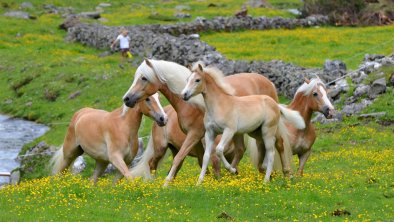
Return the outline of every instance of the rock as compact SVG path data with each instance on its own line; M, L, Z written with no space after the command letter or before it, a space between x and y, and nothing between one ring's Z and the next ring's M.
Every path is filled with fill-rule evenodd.
M293 8L295 9L287 9L287 11L295 15L299 16L303 13L297 9Z
M98 12L94 11L96 12L84 12L77 14L81 17L89 18L94 19L99 19L101 17L100 12Z
M266 8L270 8L272 7L271 4L268 3L267 0L249 0L248 3L249 6L256 8L262 7Z
M310 121L314 122L318 122L322 124L326 124L335 122L339 122L342 121L343 117L342 119L342 114L338 112L334 115L334 117L330 119L325 118L325 116L321 113L317 113L315 117Z
M74 162L71 168L72 172L76 174L81 173L86 167L86 162L83 156L78 156Z
M81 94L81 91L79 90L75 92L71 94L70 94L68 98L71 99L73 99L77 97Z
M101 53L97 56L101 58L103 57L106 57L111 55L114 53L111 51L106 51Z
M367 95L369 92L371 87L368 85L367 85L362 84L358 85L356 89L354 91L353 96L357 98L363 96L363 95Z
M369 76L363 71L359 71L361 72L357 72L357 75L352 76L352 82L356 84L359 84L367 78Z
M108 19L102 17L97 20L101 22L101 23L105 23L109 21Z
M10 179L10 183L11 185L15 185L19 184L20 180L20 172L18 168L17 170L13 170L11 173Z
M394 73L392 73L390 79L389 77L389 82L390 86L394 87Z
M386 115L386 112L378 112L374 113L362 114L358 116L358 119L376 119L382 117Z
M342 109L342 113L347 116L349 116L358 113L364 109L366 107L371 104L372 104L372 101L370 100L364 99L359 103L354 103L347 105L345 105Z
M335 72L339 70L347 71L346 70L346 64L343 62L339 60L326 60L324 64L324 71L327 72Z
M25 104L26 107L31 107L33 103L31 102L33 101L30 101L26 103Z
M104 7L109 7L112 5L109 3L101 3L97 6L99 7L106 8Z
M21 2L20 8L23 9L33 9L34 7L32 3L30 2L23 2L22 4Z
M59 28L62 29L66 30L66 31L70 28L75 26L80 23L79 17L76 15L69 15L62 24L59 25Z
M182 19L185 18L189 18L192 16L190 14L184 13L178 13L174 15L176 16L174 17Z
M26 19L34 19L36 18L32 16L31 17L29 13L21 11L10 11L5 13L4 12L4 16L17 18Z
M386 90L386 80L384 77L376 80L372 83L369 96L371 97L369 98L375 98L380 94L384 93Z
M190 11L191 9L191 7L187 5L179 5L175 6L175 9L178 11Z
M384 55L373 54L369 55L371 54L366 54L364 57L364 61L373 61L381 59L385 57Z

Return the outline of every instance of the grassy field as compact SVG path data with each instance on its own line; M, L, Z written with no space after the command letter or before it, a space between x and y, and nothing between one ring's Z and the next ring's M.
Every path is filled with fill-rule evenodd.
M170 164L171 158L166 158L158 173L158 179L150 184L141 181L123 182L115 186L111 185L111 174L102 179L97 186L92 186L88 180L92 166L80 176L64 175L60 177L47 177L46 161L37 161L35 171L25 174L21 184L0 190L0 221L48 221L53 220L68 221L73 220L86 221L95 219L101 221L125 220L142 221L208 221L221 220L218 215L227 215L237 221L265 221L269 220L300 221L322 220L381 221L393 221L394 174L393 125L383 126L380 121L362 121L355 118L346 118L343 123L317 126L319 135L314 147L314 151L306 166L304 177L286 180L278 173L270 184L262 184L262 178L250 165L247 157L241 162L241 175L235 176L225 173L220 180L216 180L210 175L201 187L194 186L199 170L194 159L188 157L174 185L166 189L161 187ZM131 84L135 67L117 68L120 59L118 54L102 58L96 57L102 51L63 41L66 33L56 27L64 20L59 15L43 13L42 1L31 1L37 9L28 11L37 16L37 20L22 20L0 16L1 31L0 36L0 112L47 124L52 128L47 134L33 142L43 141L53 145L61 145L71 114L85 106L110 110L122 105L121 97ZM250 31L231 33L203 33L202 39L215 47L230 59L263 60L279 59L308 67L321 67L325 59L343 59L352 69L357 67L364 53L379 53L388 54L393 52L393 26L383 27L351 28L327 27L290 30ZM153 14L173 16L176 5L189 5L192 18L178 21L189 21L199 16L231 15L242 7L242 2L233 0L214 1L218 8L207 7L209 1L151 1L115 2L102 14L108 21L106 25L148 24L162 22L148 18ZM276 9L249 9L251 15L283 16L293 17L281 8L296 8L299 4L298 0L278 1L270 1ZM389 122L394 120L393 102L394 98L393 90L390 86L387 93L364 112L387 111L384 121ZM92 11L101 1L49 1L58 6L71 6L80 11ZM22 1L2 1L0 15L9 9L17 9ZM147 136L150 129L151 120L145 120L139 135ZM248 43L248 47L235 47L238 42ZM81 92L74 100L68 97L75 92Z

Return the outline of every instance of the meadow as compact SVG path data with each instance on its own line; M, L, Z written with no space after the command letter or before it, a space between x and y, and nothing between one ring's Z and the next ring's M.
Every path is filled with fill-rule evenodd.
M231 175L223 171L223 176L218 180L208 174L202 186L195 186L199 170L195 159L187 158L175 182L168 188L161 188L172 158L166 157L155 181L123 181L115 186L111 184L112 175L106 175L95 187L87 180L92 171L92 162L87 170L80 175L48 176L47 160L36 161L33 172L25 172L21 184L0 189L0 221L89 221L93 220L104 221L122 220L143 221L212 221L216 220L259 221L279 220L286 221L393 221L394 173L393 125L382 125L380 120L359 120L355 117L348 117L343 122L317 126L318 137L302 178L284 179L280 173L275 174L271 183L263 185L262 178L251 165L247 156L242 160L239 175ZM42 7L43 1L31 1L37 7L28 11L37 16L37 20L24 20L0 16L1 31L0 36L0 112L46 124L52 128L49 132L24 148L22 153L30 146L41 141L58 146L62 143L68 122L75 111L86 106L110 110L122 105L121 97L131 84L136 67L128 66L124 69L117 68L120 58L118 54L100 58L96 56L103 51L64 41L66 33L56 27L64 20L60 15L44 13ZM365 53L389 54L393 52L394 36L393 26L380 27L325 27L289 30L243 31L232 33L201 33L202 39L215 47L228 58L248 60L281 60L307 67L321 67L326 59L342 59L351 70L357 68ZM231 15L242 7L242 2L233 0L219 0L214 2L221 9L208 7L209 1L148 1L134 1L130 4L119 1L111 1L111 6L101 15L108 20L104 25L120 25L169 23L148 18L153 14L172 16L176 5L190 5L192 18L178 21L187 22L199 16L211 17L219 15ZM282 8L295 8L299 6L299 0L274 0L269 2L276 8L270 9L250 9L249 14L257 15L295 17ZM364 112L387 111L385 121L391 123L394 118L393 103L394 99L393 88L389 87L388 92ZM80 11L91 11L102 1L47 1L58 6L71 6ZM1 14L10 9L17 9L22 1L2 1ZM146 119L141 127L140 136L145 137L149 135L151 121ZM69 96L77 92L81 94L72 100ZM247 43L246 47L236 47L239 42ZM294 166L298 163L294 157Z

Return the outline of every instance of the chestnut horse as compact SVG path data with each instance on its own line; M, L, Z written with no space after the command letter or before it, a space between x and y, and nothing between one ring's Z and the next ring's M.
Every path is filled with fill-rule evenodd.
M205 135L206 147L204 154L203 164L198 184L202 182L204 177L213 147L215 137L219 134L223 132L220 142L216 148L216 152L224 164L225 168L233 172L237 171L227 161L223 152L236 134L240 135L247 133L257 140L258 144L265 144L259 147L260 153L265 147L266 155L268 162L267 169L264 181L268 183L273 167L275 148L275 141L280 139L282 136L287 134L287 130L282 118L283 117L294 125L297 129L301 129L305 127L305 123L300 115L297 111L293 111L281 106L269 96L264 95L234 96L234 89L224 81L224 76L222 72L215 68L203 68L202 65L197 63L194 67L186 85L182 92L182 96L185 101L197 95L202 94L206 109L204 123L206 131ZM285 135L283 138L283 145L289 149L289 144L288 139Z
M302 130L293 128L290 124L286 124L290 133L290 139L293 155L297 154L299 159L299 168L297 173L302 177L305 164L311 152L312 145L313 145L316 138L316 134L315 129L311 121L311 117L313 112L322 112L327 119L331 119L335 110L327 95L327 91L324 83L318 78L314 78L310 80L305 79L305 83L297 90L293 100L288 107L290 109L299 111L304 120L306 124L306 128Z
M314 78L311 80L305 79L305 82L297 90L292 101L287 108L297 111L300 113L304 120L306 125L305 129L297 129L292 125L287 123L286 125L290 135L289 137L293 155L298 155L299 161L298 175L302 176L305 164L311 152L311 150L316 138L315 128L311 122L311 119L313 112L318 112L323 113L326 118L328 119L332 118L335 109L328 98L325 84L318 78ZM249 146L251 154L251 158L256 167L261 167L261 161L254 157L257 155L251 153L256 153L257 149L254 144L250 144ZM280 164L274 164L279 167L280 169Z
M53 174L56 174L64 170L79 156L85 152L94 159L96 160L96 168L91 179L96 183L98 178L104 171L110 162L119 170L118 174L113 181L115 182L123 176L128 179L132 179L128 166L134 158L138 150L138 130L140 126L143 114L153 118L160 126L164 126L167 121L167 117L159 102L158 93L138 103L133 109L123 106L111 112L90 108L83 108L75 113L69 125L67 133L65 137L63 145L54 155L51 160L51 164L53 167Z
M172 181L181 163L195 145L199 144L205 133L204 123L203 121L205 109L202 96L197 96L192 98L193 104L183 101L179 96L187 81L187 79L191 74L190 70L185 67L175 63L161 60L146 60L137 68L133 83L123 98L125 105L132 107L138 102L158 91L162 92L177 112L179 125L183 132L186 133L186 137L173 161L171 169L166 179L165 185ZM237 95L243 95L262 94L271 96L277 102L277 96L275 87L268 79L261 75L252 73L245 73L226 77L226 81L234 87ZM238 148L232 163L235 168L243 154L244 149ZM238 147L244 147L242 135L237 135L234 139L234 144ZM286 164L286 168L290 166L290 156L282 161ZM286 154L286 151L281 152ZM288 155L282 155L287 157ZM213 159L214 162L218 163Z

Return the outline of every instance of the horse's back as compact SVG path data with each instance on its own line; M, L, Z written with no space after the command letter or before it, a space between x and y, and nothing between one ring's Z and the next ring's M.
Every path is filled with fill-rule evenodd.
M274 85L269 79L262 75L257 73L240 73L224 77L228 83L235 89L235 95L240 96L255 95L259 94L260 95L266 95L272 98L277 102L278 100L278 96Z

